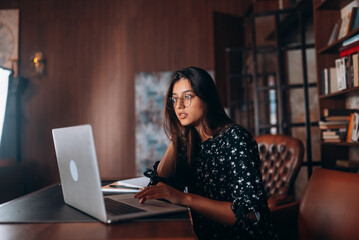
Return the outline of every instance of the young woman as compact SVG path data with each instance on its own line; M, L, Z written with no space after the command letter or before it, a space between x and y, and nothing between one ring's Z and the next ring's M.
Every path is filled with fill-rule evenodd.
M187 206L191 209L194 229L199 239L276 239L272 226L265 192L262 183L259 167L259 158L257 145L253 137L242 127L233 123L226 114L222 106L213 80L209 74L201 68L189 67L174 72L168 89L164 117L164 129L171 142L162 160L154 165L154 171L150 171L151 177L151 185L135 195L143 203L148 199L165 199L175 204ZM184 191L186 187L188 192Z

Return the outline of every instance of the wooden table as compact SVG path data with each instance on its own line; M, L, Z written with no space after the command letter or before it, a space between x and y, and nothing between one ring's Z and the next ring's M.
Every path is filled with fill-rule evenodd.
M192 226L189 221L141 221L139 222L135 222L119 223L110 225L106 225L102 223L44 223L32 224L0 224L0 238L6 240L23 240L27 239L46 240L73 240L77 239L86 240L96 240L109 239L113 240L118 239L155 239L159 240L164 239L171 239L182 240L196 239Z
M23 240L27 239L46 240L68 240L79 239L83 240L120 239L174 239L178 240L185 239L197 239L188 215L184 213L180 216L176 215L167 215L160 217L124 222L115 223L108 225L97 221L89 216L82 213L65 204L63 198L60 185L54 185L11 201L7 203L0 205L0 240Z

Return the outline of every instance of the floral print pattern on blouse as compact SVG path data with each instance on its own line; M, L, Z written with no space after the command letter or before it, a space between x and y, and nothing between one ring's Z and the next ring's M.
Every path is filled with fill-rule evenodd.
M194 166L192 170L193 180L189 187L189 192L220 201L233 202L231 207L236 217L236 221L235 225L231 227L217 223L198 214L192 210L194 229L199 239L277 239L272 226L270 213L268 208L266 194L262 184L262 180L259 168L260 163L257 144L252 135L239 125L233 125L225 128L218 134L201 143L194 160ZM254 212L258 220L255 222L247 219L246 215L251 212Z
M231 208L235 215L236 219L234 226L227 226L211 220L191 210L192 214L194 230L199 240L207 240L212 239L225 240L238 239L245 240L254 239L259 240L263 239L268 240L277 239L276 235L273 229L270 212L268 208L266 194L262 183L262 179L259 167L260 163L257 144L252 135L239 125L231 125L224 128L218 133L197 146L192 169L191 181L183 180L188 183L188 192L215 200L231 202ZM156 162L153 170L146 171L145 175L151 178L150 185L155 185L159 180L183 191L184 186L173 186L171 179L157 177L157 171L158 162ZM247 213L255 213L258 221L248 220Z

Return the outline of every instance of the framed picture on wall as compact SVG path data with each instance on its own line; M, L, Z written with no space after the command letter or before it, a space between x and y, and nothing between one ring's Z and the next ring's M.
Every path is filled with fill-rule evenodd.
M14 72L14 76L17 76L18 70L18 60L19 38L19 9L11 9L9 10L0 10L0 40L1 38L0 45L0 66L8 69L12 69Z

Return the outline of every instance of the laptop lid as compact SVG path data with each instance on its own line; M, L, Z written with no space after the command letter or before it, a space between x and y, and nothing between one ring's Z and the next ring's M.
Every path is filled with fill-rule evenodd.
M108 196L106 198L107 203L109 203L109 198L133 208L134 212L130 212L114 214L106 211L105 202L101 188L101 182L96 155L92 129L90 125L82 125L70 127L60 128L52 130L54 142L61 180L64 199L65 203L70 205L106 223L110 223L114 221L128 220L141 217L159 215L163 214L187 211L186 207L176 205L156 200L147 200L145 204L140 204L138 199L133 198L134 194L128 194Z
M103 195L101 191L101 182L99 173L92 128L90 125L77 126L54 129L52 131L61 181L62 189L65 203L70 205L104 222L108 221L107 219Z

